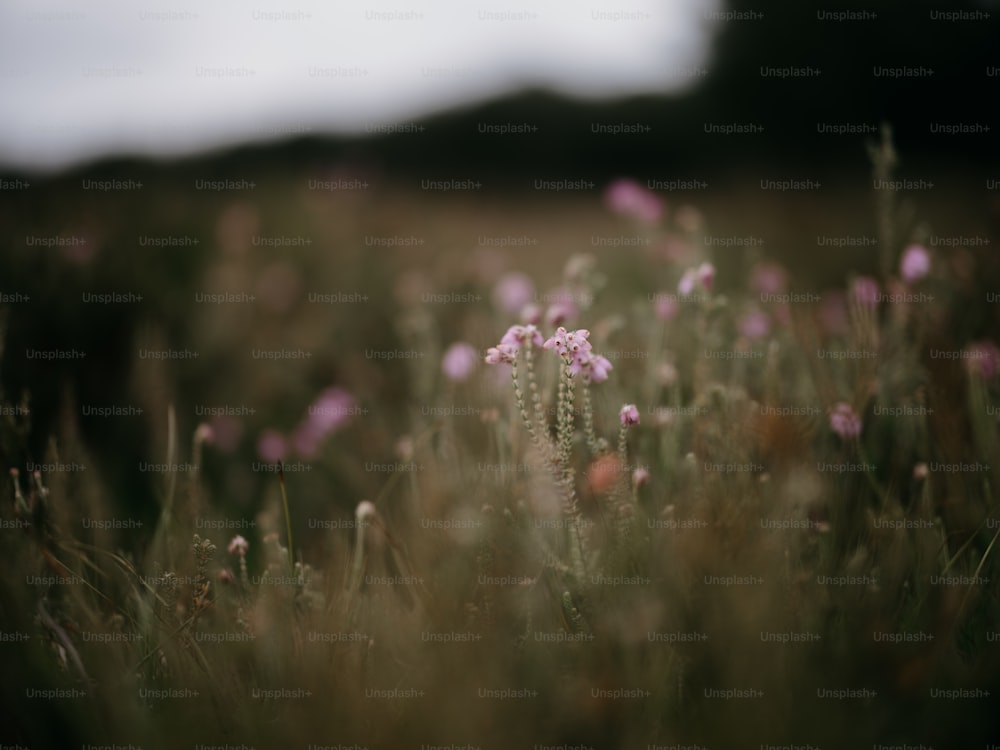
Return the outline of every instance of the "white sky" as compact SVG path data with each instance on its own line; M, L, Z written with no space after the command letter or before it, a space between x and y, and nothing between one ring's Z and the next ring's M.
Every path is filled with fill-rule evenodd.
M407 122L443 108L488 99L527 87L543 87L576 96L597 98L675 91L698 83L691 70L706 66L715 23L706 19L720 0L510 0L412 0L408 3L294 0L277 5L251 0L178 0L148 4L140 0L1 0L0 5L0 165L52 169L112 154L180 155L234 143L266 140L290 133L363 132L375 125Z

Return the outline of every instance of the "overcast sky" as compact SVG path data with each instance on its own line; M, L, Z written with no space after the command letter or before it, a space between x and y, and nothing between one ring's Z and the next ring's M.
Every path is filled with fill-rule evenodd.
M0 10L0 164L48 170L113 154L188 154L223 145L269 139L297 133L365 132L386 124L405 122L450 106L493 98L526 87L543 87L576 96L598 98L680 90L700 80L691 70L708 63L719 0L534 0L530 2L449 0L361 3L344 0L293 0L279 5L243 0L177 0L155 4L126 0L81 3L76 0L2 0Z

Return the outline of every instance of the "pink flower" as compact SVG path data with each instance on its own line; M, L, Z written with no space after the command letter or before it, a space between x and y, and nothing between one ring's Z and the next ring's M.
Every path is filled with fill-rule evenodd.
M442 371L447 378L454 382L463 382L471 376L478 362L479 356L477 350L470 344L466 342L455 342L445 352L442 358Z
M635 404L627 404L622 406L620 412L620 421L623 426L627 426L638 425L640 422L640 414Z
M851 296L855 303L859 305L871 308L876 308L879 302L880 290L877 281L870 277L861 276L854 280L851 290Z
M502 363L509 364L516 362L518 350L519 351L518 347L506 344L501 344L496 347L489 348L484 359L485 363L493 365Z
M275 430L271 429L267 429L260 433L257 443L257 450L259 455L265 462L272 463L279 463L288 455L288 443L285 437Z
M835 405L830 413L829 418L831 429L839 436L843 439L856 438L861 434L862 428L862 421L850 405L845 402L840 402Z
M656 317L665 321L673 320L679 312L680 306L675 296L664 294L662 293L657 295L654 305L654 309Z
M962 355L967 371L972 375L988 380L995 378L1000 370L1000 350L994 342L986 340L969 343L963 350Z
M588 340L591 331L584 329L578 329L570 333L563 327L559 327L554 335L542 344L545 349L555 349L558 354L563 357L572 356L590 351L591 346Z
M541 306L533 302L525 305L521 310L519 314L522 323L536 325L541 322L543 314L543 310Z
M335 386L323 390L313 403L309 405L306 415L299 424L291 437L291 441L296 453L305 458L315 457L326 438L346 423L357 412L358 408L353 397L346 389Z
M928 274L931 269L931 256L925 247L916 244L910 246L904 251L900 261L900 273L904 281L910 284L917 282Z
M249 545L246 539L240 535L237 535L232 538L227 548L228 553L231 555L235 554L241 556L245 555L248 549Z
M777 294L782 294L787 291L788 281L788 274L780 264L770 261L758 263L751 272L750 285L752 289L762 295Z
M682 277L678 285L678 292L684 296L689 296L695 291L696 285L710 292L714 284L714 280L716 271L713 265L706 262L695 268L691 268L686 271Z
M698 280L702 287L707 291L711 291L713 287L716 273L715 267L710 263L704 262L696 270Z
M518 348L529 340L535 346L542 346L544 341L540 332L535 325L512 325L500 340L501 345L510 345Z
M648 484L651 479L651 473L646 469L641 467L634 470L632 476L632 484L633 488L637 489Z
M630 178L621 178L612 182L607 188L604 195L606 205L613 212L620 215L628 216L646 224L654 224L659 221L663 213L664 205L662 200L654 193Z
M493 292L493 298L496 305L506 313L514 314L520 311L524 306L533 301L535 294L535 289L532 281L526 274L518 272L510 272L501 277L494 287Z
M738 323L738 329L741 335L749 339L757 339L765 337L769 334L771 325L769 316L761 310L751 310L742 316Z
M602 382L608 378L608 372L614 368L607 359L599 355L594 355L590 350L574 358L570 370L573 375L582 373L590 378L594 382Z
M570 290L563 288L558 288L546 296L552 301L545 314L545 321L547 325L554 326L575 320L579 315L579 309L573 294Z

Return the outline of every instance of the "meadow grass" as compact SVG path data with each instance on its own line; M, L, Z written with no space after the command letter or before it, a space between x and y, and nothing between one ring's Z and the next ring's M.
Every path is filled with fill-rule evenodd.
M332 217L318 195L294 196L297 213L279 219L244 201L213 206L213 249L182 289L254 294L258 300L206 305L176 333L149 315L131 343L149 351L183 343L206 357L194 364L139 360L130 383L151 435L151 460L170 467L150 480L153 497L120 497L98 471L58 471L59 466L98 466L72 415L61 420L37 475L22 467L31 410L6 393L2 438L12 478L2 509L3 743L30 746L241 747L853 747L873 743L968 747L991 738L998 660L996 465L1000 466L996 411L998 352L981 330L954 327L973 305L958 259L931 248L889 195L878 196L879 275L848 274L824 289L802 288L775 261L762 259L735 279L702 242L709 229L696 207L663 206L637 184L618 183L593 231L650 240L614 255L563 252L563 264L514 249L479 248L469 257L469 227L443 214L423 215L398 195L377 236L418 236L433 247L392 264L377 264L360 244L375 210L361 198ZM324 250L268 256L252 238L307 235ZM610 372L546 340L577 331ZM191 406L214 403L254 405L255 414L195 416ZM312 353L308 361L247 361L248 350ZM131 528L131 507L156 502L155 527ZM872 152L878 175L892 174L886 144ZM169 295L159 298L183 322L192 313ZM475 357L444 359L455 342L467 343Z

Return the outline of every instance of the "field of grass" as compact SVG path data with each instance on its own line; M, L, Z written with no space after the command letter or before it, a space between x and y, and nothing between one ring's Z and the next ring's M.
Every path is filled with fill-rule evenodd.
M4 747L506 748L977 747L994 740L1000 680L996 467L1000 467L996 260L986 250L932 242L943 233L894 190L869 191L871 213L834 232L828 214L808 233L833 239L871 237L864 263L807 275L803 258L749 242L712 198L663 196L625 180L580 193L541 190L525 201L415 187L345 165L291 170L252 186L205 184L238 174L198 174L196 166L159 171L141 188L77 188L78 175L15 193L0 216L11 229L3 260L1 461L9 486L0 504L0 619ZM559 351L560 326L575 333L580 352ZM805 225L810 216L790 208L788 222ZM136 166L105 178L132 180Z

